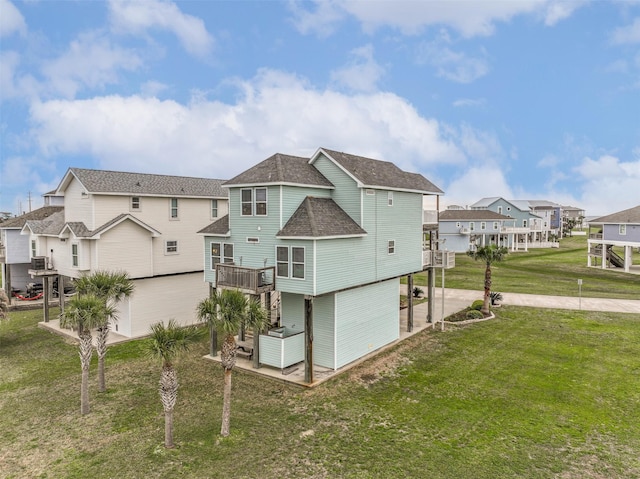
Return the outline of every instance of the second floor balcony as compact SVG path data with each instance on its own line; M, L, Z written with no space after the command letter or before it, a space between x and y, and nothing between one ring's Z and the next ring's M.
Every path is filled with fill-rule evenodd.
M275 267L252 268L244 266L240 266L232 264L218 263L215 268L216 274L216 287L238 289L244 293L257 295L275 290Z
M451 251L443 250L432 250L424 249L423 252L423 268L432 267L439 268L443 268L447 269L455 267L455 252Z

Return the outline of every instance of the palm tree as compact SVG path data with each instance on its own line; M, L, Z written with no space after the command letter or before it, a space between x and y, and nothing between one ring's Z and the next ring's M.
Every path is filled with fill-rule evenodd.
M178 384L176 371L173 365L174 360L179 353L187 351L193 343L201 337L203 330L195 326L179 327L172 318L165 327L163 322L156 323L151 326L151 336L148 342L147 349L150 355L162 361L162 372L159 384L159 391L165 414L165 448L174 448L173 437L173 412L177 397Z
M231 408L231 376L236 360L236 342L235 337L241 328L252 328L255 335L268 325L268 314L256 299L249 300L242 292L235 290L222 290L222 292L214 292L212 296L201 301L197 308L197 314L200 320L206 322L209 327L213 328L224 336L224 340L221 350L221 363L224 373L223 408L222 416L221 435L225 437L229 435Z
M481 311L487 317L490 313L490 299L492 279L491 276L491 266L493 263L502 261L508 253L508 249L505 247L492 244L491 245L480 247L473 251L471 250L466 253L477 261L483 261L486 265L484 287L484 302Z
M126 272L97 271L91 274L83 276L75 280L75 286L79 295L91 293L104 300L106 304L113 307L124 298L128 297L133 293L134 287L133 283ZM117 320L115 316L103 318L103 322L97 328L96 347L96 351L98 355L98 389L100 393L106 391L105 376L105 358L107 351L107 340L110 329L110 320Z
M64 328L71 328L77 330L79 339L79 347L82 373L81 390L81 415L89 414L89 395L88 386L89 370L93 348L91 329L95 328L102 324L105 317L112 317L114 313L113 308L107 306L104 300L91 293L83 295L76 295L69 302L64 312L60 316L60 326Z

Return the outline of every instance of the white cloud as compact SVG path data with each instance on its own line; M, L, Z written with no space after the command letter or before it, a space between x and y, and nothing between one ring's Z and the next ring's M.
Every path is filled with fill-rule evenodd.
M118 82L118 70L135 70L141 66L142 61L134 52L112 44L110 40L98 32L88 32L79 35L70 45L67 51L57 59L45 62L42 68L43 73L47 79L46 88L51 90L68 98L73 98L77 92L85 87L94 88L103 88L106 84Z
M207 31L203 21L199 18L183 13L175 3L169 1L155 0L142 1L130 0L110 0L109 4L111 20L114 30L135 35L146 35L147 30L155 28L172 32L178 39L184 48L191 54L198 57L205 58L211 54L214 44L214 39Z
M467 206L476 202L485 197L492 197L497 196L507 198L513 198L513 192L501 168L496 164L486 164L472 167L466 169L457 176L445 189L446 194L441 205L441 209L454 204L462 206Z
M453 29L466 38L493 35L497 22L508 22L517 15L532 14L542 18L546 25L552 25L569 16L585 2L577 1L571 2L552 0L547 1L531 0L507 1L471 1L462 3L453 1L404 0L369 2L357 0L336 0L329 2L325 0L317 0L313 3L315 11L306 10L295 3L293 11L299 30L303 33L312 32L325 35L330 33L335 24L348 15L356 17L362 24L365 31L371 32L383 26L396 28L406 35L421 34L426 27L445 26Z
M611 40L613 44L631 44L640 43L640 17L637 17L632 24L622 27L620 27L614 30L611 35Z
M487 104L487 100L484 98L473 99L467 98L462 98L455 100L452 104L455 108L462 107L482 107Z
M331 80L336 84L344 86L353 91L372 92L377 89L377 84L385 70L373 59L373 49L372 45L367 45L351 51L352 60L347 66L331 72Z
M476 57L470 56L463 52L458 52L454 51L447 46L451 42L447 33L442 30L435 41L424 43L419 50L417 62L429 64L435 68L437 76L445 78L463 84L470 83L479 78L485 75L489 72L489 65L484 51L481 51L481 55Z
M141 87L141 95L144 97L154 97L163 91L167 90L168 86L160 82L154 81L146 81Z
M254 79L238 84L244 94L234 105L198 98L185 105L169 100L161 101L155 98L109 96L83 100L60 100L35 103L31 111L33 141L37 143L43 155L52 158L70 155L85 155L95 158L103 168L229 178L275 152L309 155L322 146L393 161L403 168L413 171L432 169L435 165L465 162L465 154L455 145L453 137L435 120L421 117L414 108L403 99L391 93L364 94L352 97L333 91L318 91L310 88L306 80L277 71L263 70Z
M603 215L640 205L640 197L638 193L640 182L640 159L628 161L622 161L618 158L611 155L604 155L596 159L585 157L580 165L573 169L575 173L580 179L582 194L580 199L582 207L586 210L588 215Z
M24 36L27 32L27 27L24 18L18 9L8 0L0 0L0 12L2 13L0 16L0 38L12 35L12 34L17 33Z

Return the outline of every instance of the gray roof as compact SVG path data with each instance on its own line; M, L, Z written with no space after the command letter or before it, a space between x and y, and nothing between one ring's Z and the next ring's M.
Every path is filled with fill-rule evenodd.
M55 213L62 211L64 207L62 206L45 206L40 208L16 217L12 218L0 223L0 228L12 228L21 229L25 225L27 221L33 221L42 220L47 218Z
M197 233L207 234L228 236L229 232L229 215L227 214L199 231Z
M341 166L365 187L378 187L387 189L408 190L436 194L441 194L444 192L420 174L406 172L398 168L394 163L354 155L322 148L318 151L323 152Z
M39 220L30 220L25 223L25 226L29 228L34 234L53 235L57 235L62 229L64 225L64 212L60 206L60 211L56 212L45 219Z
M504 220L513 220L513 218L488 210L483 209L471 210L449 210L449 209L439 213L439 221L453 221L486 220L497 221Z
M591 224L602 224L606 223L611 224L640 224L640 205L635 207L618 212L605 216L593 219L588 222Z
M58 234L65 228L69 228L77 238L92 238L108 230L113 226L127 219L146 229L156 235L160 234L157 230L128 213L124 213L117 216L94 230L89 230L83 222L68 222L52 234Z
M122 172L76 168L70 168L61 183L60 188L71 173L79 180L89 193L139 195L143 196L152 195L183 197L211 197L224 198L228 197L228 191L221 186L224 180L139 173Z
M366 235L366 231L359 226L355 221L330 198L320 198L307 196L282 229L277 233L276 237L298 237L315 238Z
M225 186L231 186L257 184L288 184L310 186L318 186L326 188L333 188L332 183L328 180L315 168L309 164L309 159L277 153L224 183Z

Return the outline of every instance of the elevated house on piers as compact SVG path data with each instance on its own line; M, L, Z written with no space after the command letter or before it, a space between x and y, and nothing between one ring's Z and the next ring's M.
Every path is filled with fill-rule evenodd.
M587 266L598 266L604 269L611 268L620 268L625 272L631 272L640 273L640 265L633 265L633 247L640 251L640 205L634 207L594 219L589 222ZM622 250L622 256L613 250L614 246Z
M254 367L267 366L283 369L304 361L306 383L313 383L313 366L336 370L398 339L400 330L399 279L435 265L453 265L455 256L423 249L424 219L431 218L437 225L437 215L424 214L422 197L442 194L441 190L420 174L408 173L391 163L321 148L310 158L276 154L223 184L229 191L229 214L200 231L204 238L206 280L215 288L237 288L248 294L263 295L269 305L271 295L279 295L279 327L254 337Z

